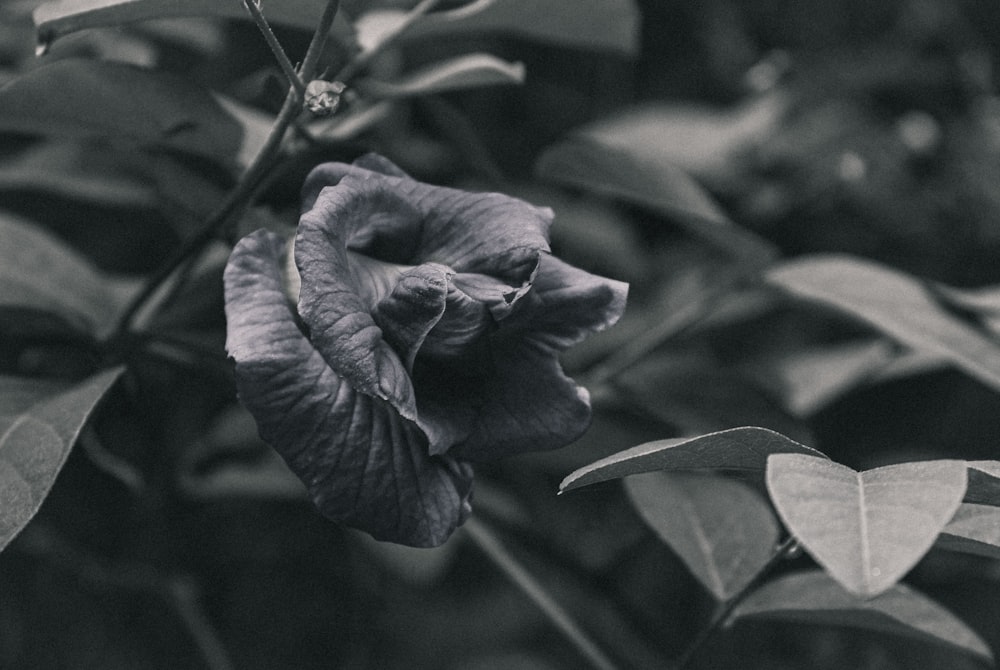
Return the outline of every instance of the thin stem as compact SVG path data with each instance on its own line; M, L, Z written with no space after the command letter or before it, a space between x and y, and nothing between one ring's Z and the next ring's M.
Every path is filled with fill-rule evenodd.
M363 52L354 59L346 64L332 80L346 83L370 64L372 60L409 28L412 24L438 4L439 0L421 0L394 29L385 35L381 41L368 51Z
M279 66L291 85L296 91L300 98L305 98L305 85L283 49L265 17L259 5L259 0L244 0L244 4L253 19L278 62Z
M739 605L773 569L794 551L798 544L795 536L788 536L775 550L771 557L760 569L750 582L728 600L722 603L716 611L709 623L683 652L677 661L675 666L676 670L683 670L691 661L696 654L708 641L728 620Z
M467 535L494 564L543 612L552 623L594 668L601 670L615 670L616 666L545 589L505 547L488 527L474 517L465 522L464 528Z
M279 151L286 132L300 114L302 98L293 86L289 91L265 142L234 188L219 206L209 217L200 231L186 242L172 257L153 274L144 287L128 306L120 318L115 331L115 340L124 335L136 314L158 289L188 258L196 253L212 240L223 227L249 204L259 184L266 175ZM303 79L312 79L315 74L318 61L339 6L339 0L329 0L308 48L300 71Z

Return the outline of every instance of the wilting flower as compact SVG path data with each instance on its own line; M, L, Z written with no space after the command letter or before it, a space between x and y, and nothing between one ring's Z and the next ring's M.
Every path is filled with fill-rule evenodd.
M553 212L501 194L468 192L416 182L383 157L368 154L351 165L330 162L316 167L308 177L294 251L300 286L297 307L289 296L285 267L286 241L276 234L260 230L237 243L225 271L227 348L234 360L239 396L257 420L261 436L281 454L326 516L382 539L417 546L433 546L444 542L469 514L474 462L567 445L585 431L590 419L589 395L564 374L557 359L558 352L616 321L624 308L627 285L588 274L551 256L547 240Z

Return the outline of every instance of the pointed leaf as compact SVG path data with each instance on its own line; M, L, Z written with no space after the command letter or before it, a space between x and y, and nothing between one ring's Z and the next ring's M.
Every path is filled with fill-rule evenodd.
M99 401L122 372L121 367L99 373L70 388L38 380L0 376L0 551L23 529L35 514L48 493L86 421Z
M561 184L616 198L660 212L694 235L707 241L739 258L763 262L776 256L776 252L770 244L752 233L733 224L704 189L682 170L668 160L639 154L631 148L624 148L590 136L585 131L545 151L536 163L535 170L539 177Z
M0 214L0 287L0 307L18 307L54 313L82 331L99 338L115 325L117 315L134 291L136 284L130 281L114 280L103 274L86 259L54 236L37 226L8 214Z
M963 503L939 536L937 546L945 549L1000 559L1000 508L990 505Z
M767 459L767 487L777 511L789 530L817 562L848 590L863 597L875 596L890 588L924 556L958 508L965 493L967 480L965 462L957 460L914 462L877 468L860 473L848 467L828 460L800 454L774 454Z
M773 555L779 536L779 527L768 504L756 491L736 480L691 473L650 472L625 478L625 485L633 505L645 521L657 534L684 562L698 580L720 601L725 601L746 587Z
M564 479L560 486L560 492L603 481L656 470L684 470L705 469L765 471L769 454L784 453L808 454L823 458L822 453L792 440L779 433L759 427L741 427L693 437L666 439L642 444L605 458L577 470Z
M992 652L979 636L960 620L936 602L903 584L898 584L876 597L868 599L858 597L846 591L826 574L819 571L808 571L788 575L773 581L753 592L734 612L735 618L765 618L854 627L906 636L929 642L955 647L960 650L989 660L993 658Z
M1000 343L963 322L943 308L920 280L878 263L843 255L816 255L781 264L767 272L766 280L799 297L821 303L845 312L870 324L901 343L945 357L954 365L968 374L995 389L1000 389Z
M635 55L639 42L640 12L634 0L491 0L477 0L455 9L429 13L419 18L404 34L404 39L424 39L455 35L464 36L470 33L500 33L576 48L616 52L625 55Z
M242 132L239 125L204 88L174 74L148 70L125 64L92 60L64 59L41 66L10 82L0 90L0 131L78 137L104 137L130 141L143 146L162 146L206 157L218 161L234 160L240 149Z
M487 54L477 53L462 56L433 64L408 75L397 81L389 82L372 79L365 79L358 82L356 86L370 98L394 98L427 95L452 90L506 84L520 84L524 82L525 69L522 63L511 63Z

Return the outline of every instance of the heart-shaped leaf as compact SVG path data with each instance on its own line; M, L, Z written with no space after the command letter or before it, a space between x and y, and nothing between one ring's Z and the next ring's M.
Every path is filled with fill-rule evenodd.
M949 523L945 527L938 539L936 546L949 550L1000 559L1000 507L967 503L963 503Z
M900 635L951 647L992 661L992 652L982 639L964 623L936 602L903 584L897 584L875 598L860 598L846 591L825 573L818 571L808 571L788 575L768 583L748 596L734 611L735 618L765 618L854 627Z
M870 324L896 340L913 348L941 356L966 373L995 389L1000 389L1000 344L944 309L921 281L904 273L870 261L841 255L818 255L794 260L775 267L766 274L766 280L797 296L836 308Z
M33 379L0 377L0 551L23 529L35 514L48 493L86 421L97 404L121 373L120 367L97 374L70 388Z
M722 477L694 473L666 472L659 471L630 476L625 481L626 489L633 504L644 520L656 533L684 562L695 577L720 601L727 600L747 586L773 555L779 536L779 527L768 504L755 490L740 482Z
M946 460L903 463L860 472L828 460L800 454L775 454L768 458L766 480L771 498L782 520L813 558L850 592L865 597L875 596L890 588L923 557L960 505L966 489L966 465L964 461Z
M603 481L656 470L687 470L704 469L765 471L769 454L784 453L800 453L825 458L821 452L796 442L777 432L757 427L741 427L693 437L675 438L645 443L599 460L575 471L565 478L560 486L560 492Z

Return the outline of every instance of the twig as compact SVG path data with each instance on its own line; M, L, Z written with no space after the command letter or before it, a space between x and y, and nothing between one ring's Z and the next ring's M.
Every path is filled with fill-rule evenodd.
M675 670L683 670L691 661L697 652L704 646L717 630L725 625L737 607L774 568L794 551L798 545L795 536L789 536L777 547L769 560L761 568L750 582L728 600L722 603L716 611L708 625L701 630L699 634L684 651L678 659L675 666Z
M593 667L599 670L614 670L618 667L590 638L568 614L502 544L489 528L474 517L465 522L464 528L467 535L500 570L547 616L550 621L567 639Z
M278 40L262 12L259 4L260 0L244 0L244 4L253 19L278 62L279 66L292 87L296 90L299 97L305 99L305 85Z
M113 340L118 340L125 334L136 314L158 289L186 260L214 238L220 230L239 212L249 204L257 187L266 174L279 151L286 132L300 114L302 98L293 86L289 92L264 144L235 187L208 219L202 229L179 249L153 275L120 317ZM313 79L318 61L339 6L339 0L329 0L308 48L300 72L302 79Z

